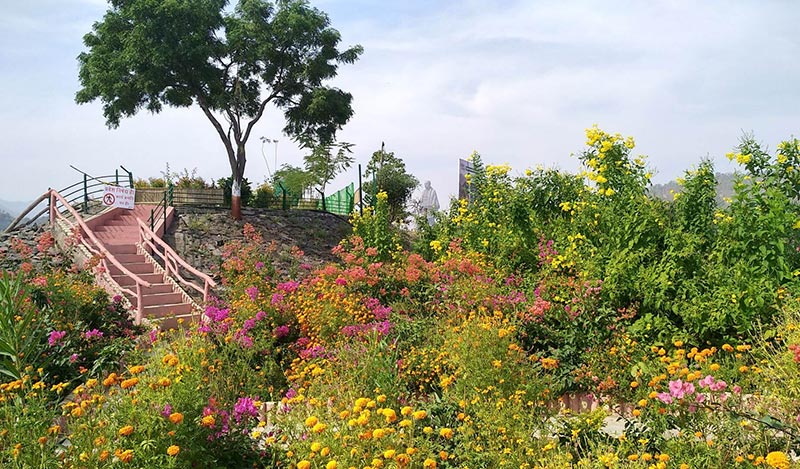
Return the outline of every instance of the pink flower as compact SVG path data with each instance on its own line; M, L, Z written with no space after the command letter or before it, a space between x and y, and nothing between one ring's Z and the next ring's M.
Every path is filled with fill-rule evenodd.
M658 393L657 398L666 404L670 404L674 401L673 400L672 396L668 393Z
M680 379L678 380L670 381L669 385L670 395L675 398L680 399L684 397L683 383Z
M715 381L713 377L714 376L708 375L697 382L701 388L709 388Z

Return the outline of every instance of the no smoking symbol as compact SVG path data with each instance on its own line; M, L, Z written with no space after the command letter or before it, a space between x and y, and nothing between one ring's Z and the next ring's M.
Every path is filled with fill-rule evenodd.
M115 196L112 193L108 193L104 195L103 200L104 205L110 206L114 204L115 200Z

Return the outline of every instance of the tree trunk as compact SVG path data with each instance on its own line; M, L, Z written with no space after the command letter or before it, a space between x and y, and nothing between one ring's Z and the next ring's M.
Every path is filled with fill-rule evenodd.
M242 220L241 207L241 176L238 174L234 174L232 179L231 196L231 215L234 220Z

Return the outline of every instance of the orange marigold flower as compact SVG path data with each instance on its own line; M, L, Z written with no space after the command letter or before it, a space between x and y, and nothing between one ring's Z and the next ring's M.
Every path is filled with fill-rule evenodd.
M169 419L172 423L177 424L181 424L184 418L184 417L182 413L176 412L177 413L172 413L169 415Z
M168 447L166 453L170 456L176 456L180 451L180 447L177 445L172 445Z
M121 388L126 389L130 388L138 384L139 380L139 379L134 377L129 379L123 380L121 384Z
M123 426L125 427L120 428L118 432L120 436L128 436L133 433L134 429L134 427L130 425Z
M112 386L116 384L117 378L117 374L115 373L111 373L108 377L103 380L103 385L108 386Z
M215 425L215 419L213 415L205 415L201 420L201 425L207 427L211 427Z
M137 365L130 368L129 371L131 374L135 375L143 372L145 368L141 365Z

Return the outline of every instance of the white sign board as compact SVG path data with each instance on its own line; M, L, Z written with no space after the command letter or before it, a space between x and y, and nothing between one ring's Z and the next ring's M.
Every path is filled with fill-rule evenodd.
M135 196L135 189L108 185L106 185L104 191L102 202L105 207L115 207L134 210Z

